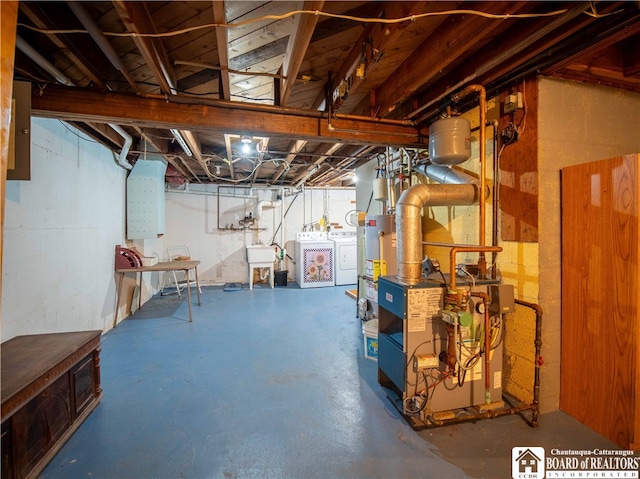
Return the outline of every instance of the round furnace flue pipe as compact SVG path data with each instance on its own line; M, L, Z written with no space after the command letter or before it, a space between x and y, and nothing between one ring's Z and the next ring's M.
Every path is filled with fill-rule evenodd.
M452 185L430 184L416 184L403 192L396 206L397 273L398 280L405 284L413 284L421 281L423 256L422 241L422 208L426 206L449 206L478 204L480 196L480 188L475 184Z

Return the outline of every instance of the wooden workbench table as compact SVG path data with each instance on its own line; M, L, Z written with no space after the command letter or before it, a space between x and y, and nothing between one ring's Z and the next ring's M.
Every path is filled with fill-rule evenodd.
M192 268L195 272L196 288L198 300L198 305L201 305L200 290L197 267L201 262L198 260L181 261L159 262L156 265L148 266L116 269L116 273L119 273L119 281L116 300L116 308L114 316L114 322L113 327L117 327L117 320L122 286L124 274L129 273L139 273L140 281L136 277L137 284L141 285L142 281L142 273L147 272L159 272L184 271L186 276L188 308L189 314L189 321L192 322L192 316L191 293L189 272ZM141 294L138 298L139 301L138 305L141 306Z

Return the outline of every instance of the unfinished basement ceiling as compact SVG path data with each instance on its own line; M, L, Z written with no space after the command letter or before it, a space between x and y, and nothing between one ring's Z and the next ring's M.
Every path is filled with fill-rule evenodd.
M640 92L640 10L638 2L458 2L228 1L70 2L20 2L15 78L33 82L33 115L66 120L119 154L126 142L118 129L134 138L126 160L132 162L155 150L168 161L167 178L170 184L203 183L300 186L350 186L354 168L391 148L414 151L428 144L428 126L454 93L473 83L483 85L491 96L507 90L531 75L542 74Z

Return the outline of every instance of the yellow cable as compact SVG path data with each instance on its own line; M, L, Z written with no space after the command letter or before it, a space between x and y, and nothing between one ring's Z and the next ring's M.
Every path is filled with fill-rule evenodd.
M451 10L418 14L392 19L355 17L349 15L335 14L314 10L296 10L280 15L267 15L234 23L226 24L211 23L163 33L109 32L102 32L106 36L121 37L158 38L175 36L202 29L213 28L235 28L257 22L268 20L282 20L298 14L303 14L351 20L362 23L371 23L392 24L413 21L432 16L451 15L474 15L492 19L514 19L547 17L560 15L568 11L566 8L545 13L515 14L494 14L473 10ZM62 30L54 30L42 29L19 22L18 25L43 34L60 34L89 33L85 30L80 29Z

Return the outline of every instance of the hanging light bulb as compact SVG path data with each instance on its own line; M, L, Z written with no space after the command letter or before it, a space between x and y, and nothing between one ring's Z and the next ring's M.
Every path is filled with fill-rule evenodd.
M247 154L251 151L251 146L250 146L252 142L250 137L246 136L241 137L241 141L243 144L241 149L242 153L246 155Z

